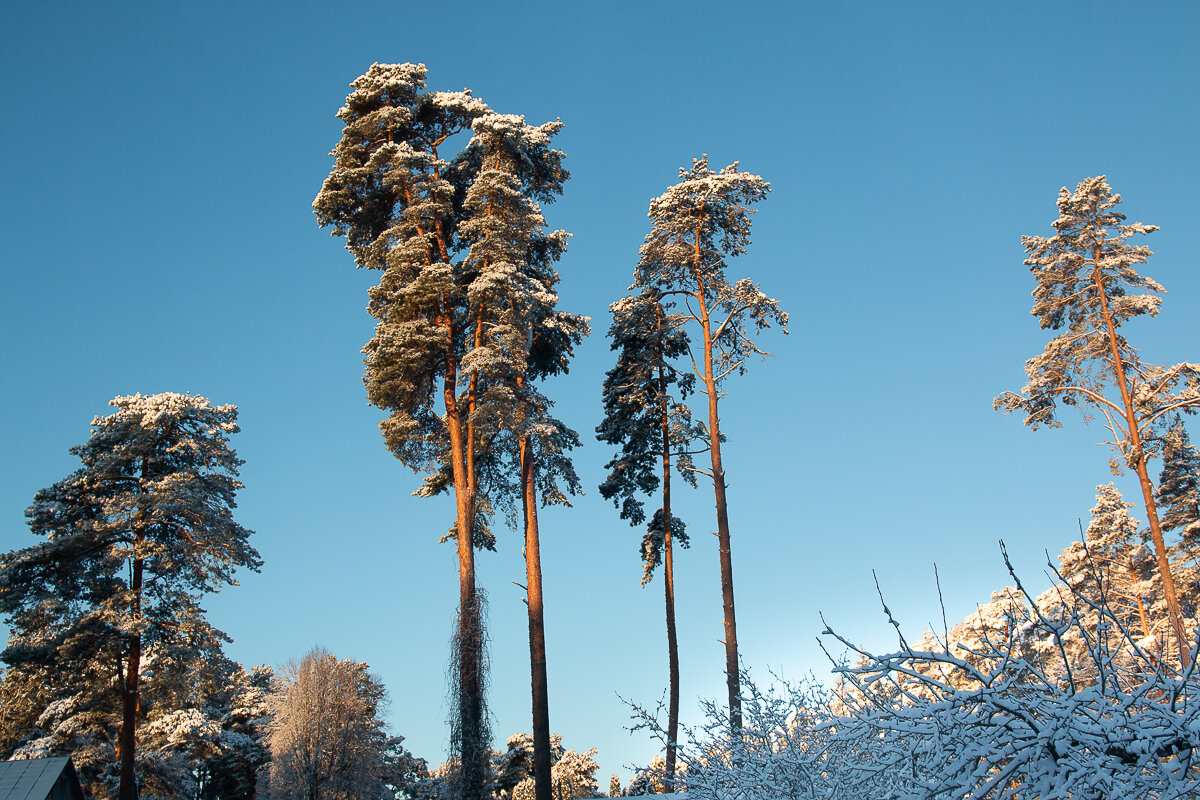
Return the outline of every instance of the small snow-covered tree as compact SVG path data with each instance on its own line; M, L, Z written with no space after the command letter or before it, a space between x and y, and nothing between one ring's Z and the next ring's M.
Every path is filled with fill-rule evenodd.
M533 800L536 792L535 765L535 738L527 733L518 733L508 738L505 752L494 755L493 763L496 780L495 790L498 796L512 800ZM598 766L592 757L597 751L593 748L584 753L563 748L561 734L551 734L552 800L574 800L578 798L595 796L598 785L595 776Z
M732 281L727 274L727 259L744 254L750 242L750 206L766 197L771 186L759 176L740 171L736 162L719 171L709 170L707 156L700 157L688 170L680 169L680 181L650 203L651 230L641 248L634 285L641 289L654 289L669 307L671 325L692 324L697 328L701 351L691 358L708 403L709 473L714 485L720 565L729 714L732 730L740 727L737 638L730 536L718 401L726 379L732 372L743 373L750 355L767 356L751 335L776 322L786 333L787 315L749 279Z
M267 736L270 757L263 794L268 798L301 798L305 800L375 800L395 797L411 781L425 777L425 763L410 756L401 744L402 737L388 737L381 717L387 697L384 687L363 662L340 660L321 648L312 649L299 661L284 666L267 701L272 715Z
M235 669L211 705L218 727L214 750L198 767L198 797L202 800L229 800L234 797L252 800L257 795L257 772L267 762L268 754L265 739L269 722L268 698L274 673L270 667L260 665L249 670Z
M1026 260L1037 281L1032 312L1044 329L1065 330L1049 342L1043 352L1025 363L1029 382L1020 392L1004 392L993 403L1002 412L1021 411L1028 427L1059 427L1057 405L1080 406L1102 417L1117 455L1109 462L1115 474L1124 466L1134 471L1139 480L1167 610L1178 644L1190 641L1182 619L1147 462L1159 452L1165 427L1182 411L1193 413L1200 407L1200 364L1181 363L1167 368L1146 363L1118 330L1128 319L1158 313L1163 287L1134 269L1152 254L1147 246L1130 244L1131 237L1149 234L1158 227L1125 221L1126 216L1115 209L1121 201L1102 176L1081 181L1073 192L1063 186L1058 199L1059 217L1053 223L1056 233L1053 237L1023 236ZM1187 646L1178 647L1182 664L1190 662Z
M1133 504L1127 503L1112 483L1097 487L1096 505L1091 509L1091 518L1082 542L1075 542L1060 553L1058 572L1069 592L1061 585L1053 586L1038 598L1038 607L1045 613L1068 614L1075 604L1071 598L1076 594L1084 596L1094 603L1103 603L1115 614L1119 614L1126 628L1139 634L1145 647L1150 647L1150 639L1156 630L1158 620L1152 619L1147 606L1152 606L1155 581L1146 579L1143 575L1147 552L1141 543L1137 521L1128 513ZM1095 613L1086 612L1080 626L1094 632L1099 620ZM1077 660L1085 642L1070 640L1067 645Z
M594 747L582 753L568 749L561 752L552 765L551 800L575 800L596 796L598 785L595 775L599 767L592 757L598 752ZM533 800L535 796L535 779L531 777L519 783L513 789L511 795L512 800Z
M613 321L608 334L617 353L617 364L607 372L603 386L604 419L596 430L599 440L621 447L619 453L605 465L611 471L599 488L602 496L613 501L633 526L646 521L641 494L651 494L661 486L661 506L652 516L641 543L644 586L661 562L663 570L669 677L669 704L665 767L670 783L675 771L679 708L679 668L674 596L674 544L689 545L684 523L672 514L671 497L672 461L692 487L696 482L690 447L705 431L693 423L685 398L694 388L695 376L677 369L672 361L688 354L687 332L669 319L656 289L648 289L610 305Z
M90 440L71 449L84 465L70 476L37 493L27 515L32 532L48 539L40 545L0 556L0 612L12 619L19 631L41 623L45 634L4 652L9 663L28 659L27 644L41 650L43 658L69 653L66 663L79 663L78 654L89 650L119 688L121 719L118 746L120 800L136 800L136 765L143 652L150 647L195 662L212 640L224 637L205 622L199 604L202 594L236 582L236 568L258 569L262 563L249 541L250 532L233 520L239 460L227 438L238 430L236 406L213 406L203 397L166 393L117 397L110 404L119 410L108 416L94 418ZM87 689L63 702L94 706L94 691Z
M534 737L529 733L520 732L507 738L505 751L493 754L492 766L495 777L495 791L503 797L511 797L513 790L518 784L534 778ZM557 761L565 751L562 745L562 737L558 734L551 734L551 761Z

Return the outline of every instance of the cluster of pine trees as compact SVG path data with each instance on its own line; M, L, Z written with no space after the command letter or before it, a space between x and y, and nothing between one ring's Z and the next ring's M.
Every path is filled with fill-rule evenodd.
M457 544L460 590L457 628L452 645L454 711L450 719L458 796L471 800L488 797L486 686L482 592L475 579L475 550L495 547L490 521L498 510L523 521L531 671L533 792L537 800L550 800L554 786L538 519L538 504L565 503L580 485L567 453L579 444L579 435L551 415L552 402L542 391L544 379L567 370L575 348L589 332L589 319L557 309L555 264L566 249L567 233L548 230L540 205L556 199L568 177L561 152L550 145L560 122L531 126L520 116L497 113L469 92L429 91L424 66L375 64L357 80L338 115L345 125L332 169L313 205L319 221L344 239L358 267L381 271L367 309L379 321L365 351L367 398L389 415L380 425L387 447L424 479L419 495L453 494L457 517L447 536ZM730 167L714 172L702 157L650 206L652 225L635 272L634 295L614 304L611 337L619 360L604 383L605 418L597 430L600 439L621 448L601 489L634 525L645 521L642 495L664 491L642 546L647 580L661 559L665 575L672 725L678 721L678 662L673 603L673 543L688 541L669 507L672 465L694 484L697 471L710 477L715 491L722 581L730 723L739 726L738 656L729 527L718 404L727 376L744 371L750 355L765 355L752 336L773 323L786 326L787 315L751 281L729 279L726 259L742 254L750 242L750 205L764 198L770 186L760 177ZM694 422L683 400L695 390L707 397L707 424ZM674 732L665 760L669 786L675 763ZM695 466L696 446L709 454L709 470ZM470 134L462 148L449 153L459 133ZM693 366L686 374L676 364L685 357Z
M205 621L200 599L262 564L246 530L233 520L239 461L227 438L236 431L236 407L173 393L115 398L116 414L95 418L89 441L72 450L84 464L75 474L38 494L28 513L31 529L46 542L0 557L0 610L9 620L0 749L21 758L69 751L94 794L132 800L142 791L165 797L251 796L264 775L263 793L334 797L376 796L383 785L407 794L435 792L476 800L494 795L567 798L595 792L591 754L563 750L550 733L538 512L545 503L565 503L580 487L568 453L581 443L577 434L553 415L544 379L567 371L575 348L589 332L589 318L557 309L558 263L569 234L548 228L540 207L559 196L569 175L552 143L562 124L527 125L523 117L496 112L469 92L429 91L423 64L376 64L356 80L338 116L345 125L331 172L312 205L319 222L344 238L357 266L380 271L367 308L378 323L364 350L367 399L388 414L380 426L389 451L424 478L418 495L452 494L456 513L448 532L460 561L458 622L452 644L451 760L429 776L373 722L383 691L364 666L317 651L275 676L267 667L248 672L223 656L226 635ZM621 449L601 490L634 525L644 521L643 496L664 490L641 547L646 581L661 561L665 575L673 727L678 721L678 663L673 604L673 545L687 542L682 523L670 515L671 469L694 485L697 472L711 478L716 496L731 725L740 725L736 620L718 402L727 378L759 353L752 334L773 323L786 326L787 315L751 281L729 279L726 262L749 245L750 205L766 197L768 183L733 166L714 172L702 157L650 209L653 224L635 272L635 295L614 304L613 345L619 359L604 384L605 416L597 436ZM528 774L510 782L489 743L483 594L475 579L475 551L495 548L492 520L497 513L523 521L529 627L533 734L519 743ZM334 725L343 741L361 741L370 758L344 761L358 782L310 768L291 743L313 740L297 728L295 704L327 685L342 685L346 695L316 717L357 720L361 727ZM695 391L707 397L707 422L694 422L684 400ZM673 742L664 761L669 788L676 768ZM648 791L651 770L625 791ZM708 470L692 459L707 451Z

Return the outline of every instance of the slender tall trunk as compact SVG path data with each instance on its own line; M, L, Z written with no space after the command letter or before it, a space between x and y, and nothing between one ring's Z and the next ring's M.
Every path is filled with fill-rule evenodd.
M713 360L713 338L709 313L702 288L696 295L704 340L704 382L708 400L711 471L714 486L717 520L726 658L726 670L731 733L735 736L740 735L742 724L738 654L731 552L725 481L721 455L720 421L718 411L718 397Z
M679 712L679 667L673 579L673 547L671 531L671 484L669 424L666 407L664 377L661 383L663 398L662 426L663 444L662 460L663 464L663 493L662 497L665 606L669 666L669 693L667 742L665 764L667 793L674 791Z
M123 694L123 715L119 738L119 757L120 763L118 800L137 800L138 792L135 767L136 726L140 705L140 690L139 685L141 650L141 634L139 629L128 636L129 647ZM134 622L141 622L141 598L143 583L144 561L137 555L142 551L143 535L140 530L136 534L130 587L132 598L131 616Z
M1133 404L1129 385L1121 357L1115 327L1109 307L1102 274L1100 270L1101 249L1098 245L1094 250L1092 279L1097 291L1101 306L1101 312L1106 326L1115 378L1121 394L1130 441L1130 446L1135 457L1134 467L1139 480L1161 580L1172 626L1177 640L1181 665L1186 670L1190 664L1190 651L1189 640L1182 618L1154 496L1154 487L1148 475L1147 464L1148 457L1143 447L1139 423Z
M475 505L473 471L474 464L468 458L460 410L457 405L457 365L453 353L453 328L446 323L448 345L443 398L450 442L456 505L456 539L460 584L460 603L457 625L458 721L461 797L465 800L485 800L487 743L483 741L484 719L484 692L482 611L476 585L473 540Z
M532 703L534 787L536 800L551 800L552 786L547 670L539 531L537 514L534 458L527 436L520 440L520 467L523 496L528 613Z

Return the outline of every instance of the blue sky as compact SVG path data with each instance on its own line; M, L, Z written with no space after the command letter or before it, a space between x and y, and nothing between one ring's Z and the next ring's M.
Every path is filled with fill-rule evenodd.
M646 206L700 153L763 175L774 187L755 219L754 244L732 271L755 279L791 313L791 335L763 337L776 356L730 384L723 410L739 629L743 657L752 668L825 674L818 612L849 638L888 648L870 571L910 633L940 616L931 565L937 561L952 622L1006 583L996 541L1003 538L1035 590L1045 555L1069 544L1109 474L1100 430L1067 415L1063 430L1031 432L990 409L993 396L1024 384L1023 363L1046 342L1032 316L1020 234L1048 234L1058 188L1105 172L1131 219L1159 225L1147 271L1169 289L1161 318L1131 323L1127 333L1149 361L1200 360L1196 250L1200 11L1192 3L645 3L578 4L235 3L17 4L0 21L2 345L0 349L0 552L33 544L22 515L34 492L75 469L68 452L114 395L184 390L240 406L242 431L233 441L245 463L239 513L267 564L206 604L240 662L277 664L320 643L340 656L366 660L390 688L392 728L433 764L445 757L444 674L457 587L452 547L436 543L454 515L449 502L411 498L417 479L385 451L362 387L360 347L372 335L365 290L373 281L313 219L310 204L329 170L347 84L374 62L425 62L431 89L471 89L498 111L566 124L558 140L574 178L546 217L575 236L561 267L561 308L593 317L593 331L569 374L546 387L586 443L575 461L589 494L542 518L552 727L576 750L598 746L602 782L654 753L617 696L653 703L667 685L661 583L640 589L639 535L595 492L610 452L592 438L609 361L607 305L623 295L647 229ZM696 544L676 558L685 720L695 718L695 698L723 696L720 603L711 486L676 498ZM498 741L530 724L520 541L510 533L479 565L491 603L492 704Z

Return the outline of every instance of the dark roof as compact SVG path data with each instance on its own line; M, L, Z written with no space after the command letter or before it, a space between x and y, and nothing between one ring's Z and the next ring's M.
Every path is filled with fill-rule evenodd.
M0 800L44 800L49 797L55 785L64 772L69 771L75 785L78 786L78 780L75 776L69 757L60 757L0 762Z

